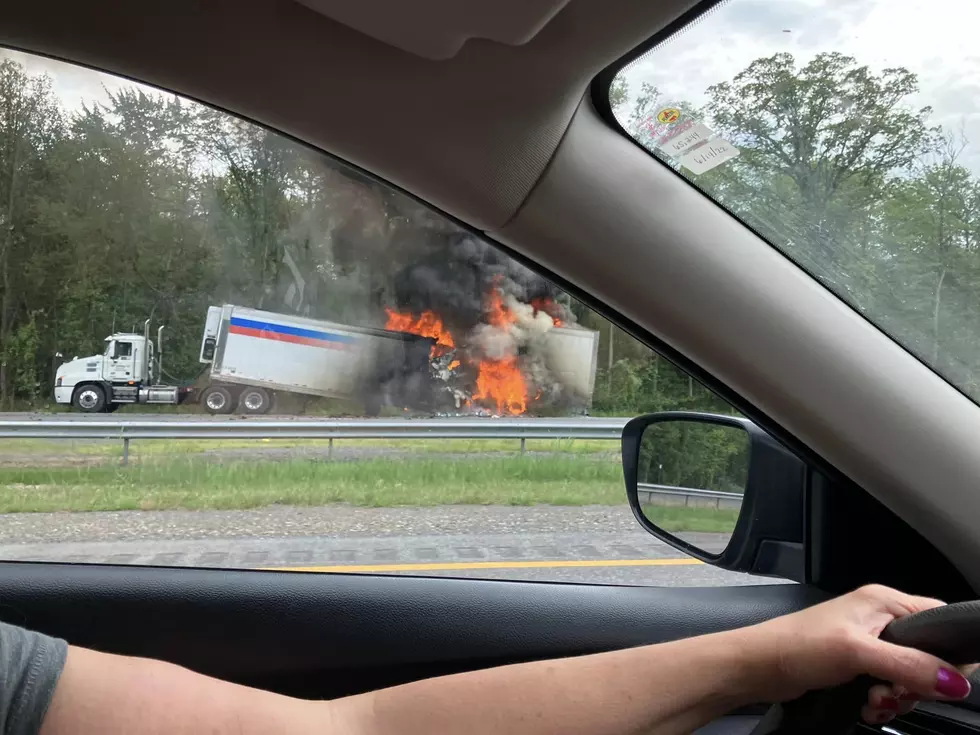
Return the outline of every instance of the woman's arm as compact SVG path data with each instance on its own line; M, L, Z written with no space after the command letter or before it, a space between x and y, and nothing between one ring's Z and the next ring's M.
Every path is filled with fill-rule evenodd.
M416 683L336 702L335 715L343 722L369 735L404 733L487 735L504 734L623 735L629 733L686 733L728 712L755 701L766 671L750 653L750 637L740 630L610 653L510 666Z
M358 735L414 735L505 733L509 735L555 733L594 735L650 732L689 732L700 724L754 700L762 671L756 670L743 633L736 631L618 652L510 666L429 680L330 702L308 702L238 686L157 661L120 657L72 647L41 735L135 733L233 733L237 734L302 733Z
M510 666L429 680L330 702L306 702L226 683L166 663L113 656L73 647L42 729L42 735L141 733L234 733L238 734L303 733L358 735L492 735L535 735L558 732L568 735L620 735L651 732L686 733L744 703L786 701L810 689L841 684L864 672L897 684L895 689L875 687L864 717L879 722L900 708L896 695L906 691L927 699L965 698L970 686L953 668L927 654L881 642L876 636L892 619L942 603L873 586L805 611L743 629L611 653Z

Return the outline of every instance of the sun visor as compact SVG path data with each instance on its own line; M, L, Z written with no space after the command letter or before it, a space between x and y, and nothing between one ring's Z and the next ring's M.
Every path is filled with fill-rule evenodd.
M385 43L421 57L434 60L448 59L456 55L469 39L483 39L514 46L527 43L567 4L568 0L483 0L467 2L456 0L417 0L393 3L388 0L296 0L302 4L325 16Z

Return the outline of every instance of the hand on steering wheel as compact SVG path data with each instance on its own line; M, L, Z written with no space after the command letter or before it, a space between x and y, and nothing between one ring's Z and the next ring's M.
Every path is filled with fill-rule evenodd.
M885 587L869 586L793 615L769 621L749 629L765 663L764 701L785 703L774 707L752 735L777 732L847 732L859 717L872 724L880 724L912 708L917 700L961 700L970 694L970 683L963 674L973 669L956 667L980 659L980 601L947 606L939 600L907 595Z

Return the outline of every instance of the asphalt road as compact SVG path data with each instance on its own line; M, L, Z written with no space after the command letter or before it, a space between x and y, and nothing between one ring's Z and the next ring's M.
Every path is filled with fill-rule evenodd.
M769 579L727 572L696 561L639 529L626 506L558 507L447 506L432 508L361 508L333 506L317 508L277 507L243 511L143 511L72 513L32 513L0 515L0 559L93 563L427 575L633 585L700 586L771 583ZM246 417L191 414L131 413L123 410L109 420L146 421L249 421ZM105 421L106 415L5 413L0 420L75 421ZM726 539L716 534L687 534L689 540L712 552L722 550ZM331 417L266 417L261 419L327 420ZM610 421L580 416L571 422Z
M450 506L431 508L362 508L331 506L314 508L276 507L244 511L152 511L15 514L0 516L0 559L94 563L426 575L633 585L704 586L769 583L773 580L728 572L697 562L639 529L625 506L554 507ZM685 534L688 540L710 551L719 551L726 541L720 534Z

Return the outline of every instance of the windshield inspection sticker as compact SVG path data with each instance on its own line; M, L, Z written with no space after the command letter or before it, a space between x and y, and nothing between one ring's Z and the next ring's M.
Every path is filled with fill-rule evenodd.
M707 140L713 135L713 131L704 124L699 122L688 125L686 130L680 132L668 138L661 143L660 147L662 151L675 158L681 155L697 144Z
M690 150L679 158L678 162L694 174L702 174L739 155L738 149L727 141L718 138Z
M681 113L679 109L670 107L659 110L656 117L658 122L662 124L671 124L675 123L679 120Z

